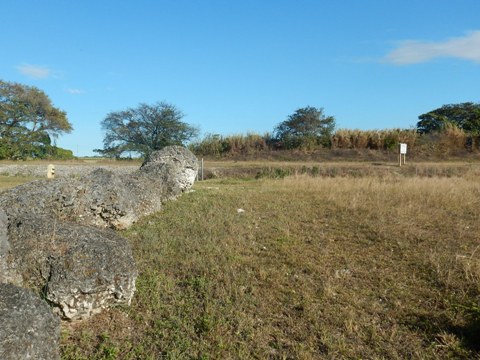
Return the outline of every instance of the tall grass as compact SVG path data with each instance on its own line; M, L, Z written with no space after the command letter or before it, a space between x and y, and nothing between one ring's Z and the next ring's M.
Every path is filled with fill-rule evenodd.
M362 149L385 150L396 150L399 143L407 143L411 149L414 145L418 135L414 129L399 129L377 130L339 129L334 133L332 140L332 148Z
M235 135L224 136L217 134L207 134L204 139L195 142L190 145L190 149L196 154L202 156L212 156L216 157L221 156L236 155L240 154L245 155L249 155L265 151L270 149L269 142L271 138L271 135L267 133L263 135L252 133L248 133L244 135L239 134Z
M132 306L113 309L85 322L64 327L62 346L64 359L302 359L337 358L400 359L475 358L480 356L478 306L480 298L480 253L478 239L480 231L480 180L474 173L456 177L404 177L393 174L335 178L298 175L276 180L213 180L197 183L193 191L165 205L164 209L123 233L131 242L139 271L138 288Z
M393 153L397 151L399 143L407 143L410 154L427 157L432 156L460 155L470 152L478 151L480 142L479 137L468 133L453 124L448 123L441 131L421 135L414 129L391 129L375 130L337 129L328 142L332 150L357 150L380 151ZM286 152L286 150L305 152L309 153L317 151L325 151L325 145L320 144L319 139L306 137L302 139L296 139L294 148L277 141L268 133L261 135L253 133L248 133L244 135L240 134L227 136L209 134L203 139L190 144L190 149L198 156L203 156L216 158L225 157L265 155L272 155L281 151Z

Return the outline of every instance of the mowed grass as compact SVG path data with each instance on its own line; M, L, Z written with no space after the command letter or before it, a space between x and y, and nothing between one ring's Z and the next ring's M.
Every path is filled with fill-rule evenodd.
M131 241L139 272L136 294L130 307L115 308L82 323L63 325L62 350L64 359L395 359L480 358L480 218L480 179L472 174L465 174L461 177L367 176L361 178L294 176L278 180L212 180L196 183L193 191L166 205L161 212L147 218L121 234Z

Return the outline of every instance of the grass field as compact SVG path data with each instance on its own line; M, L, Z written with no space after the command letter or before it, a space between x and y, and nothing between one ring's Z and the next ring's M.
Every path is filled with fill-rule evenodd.
M21 184L34 180L36 179L32 177L23 177L25 176L17 177L4 175L0 175L0 192L3 190L14 187Z
M323 176L312 176L300 171L280 179L271 179L268 173L259 179L214 179L196 183L193 191L166 205L162 211L143 220L122 234L131 242L139 271L136 294L131 307L118 307L79 324L62 324L62 350L64 359L405 359L480 358L480 180L478 169L469 165L460 169L430 164L397 171L366 171L352 174L341 172Z

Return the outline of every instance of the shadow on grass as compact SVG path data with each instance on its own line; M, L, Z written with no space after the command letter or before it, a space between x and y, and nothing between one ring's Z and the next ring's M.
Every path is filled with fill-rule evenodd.
M415 314L411 314L404 323L410 329L423 332L430 343L436 343L443 346L455 345L453 344L445 343L444 339L449 335L458 340L461 352L457 355L467 358L474 355L476 356L480 355L480 318L478 315L470 316L473 314L463 314L465 320L462 325L455 324L445 315L433 316Z

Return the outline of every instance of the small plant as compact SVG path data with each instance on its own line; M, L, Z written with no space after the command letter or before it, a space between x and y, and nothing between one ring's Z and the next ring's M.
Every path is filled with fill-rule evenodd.
M113 345L108 334L104 333L100 335L100 342L98 348L98 352L96 358L96 359L101 360L113 360L117 359L118 351L117 347Z

